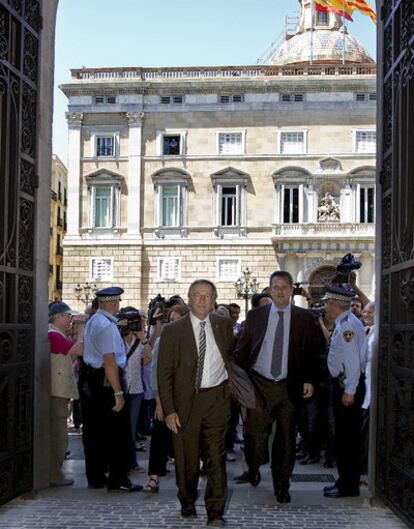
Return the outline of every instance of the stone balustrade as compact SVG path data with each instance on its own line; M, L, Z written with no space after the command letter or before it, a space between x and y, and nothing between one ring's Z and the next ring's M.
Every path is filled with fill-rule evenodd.
M376 68L373 64L359 65L338 65L313 65L283 66L261 65L225 67L194 67L142 68L138 67L118 68L84 68L71 70L72 78L77 81L89 81L137 80L141 81L166 80L231 78L237 77L244 78L296 76L339 76L376 75Z

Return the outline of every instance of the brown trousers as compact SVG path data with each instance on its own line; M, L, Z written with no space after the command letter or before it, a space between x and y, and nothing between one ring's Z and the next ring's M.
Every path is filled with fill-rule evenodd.
M178 489L178 498L183 508L193 507L197 497L197 487L200 471L200 454L205 467L207 476L207 483L205 493L205 504L208 515L220 516L223 514L227 495L227 480L225 462L225 439L230 419L230 395L227 383L221 385L195 395L191 413L187 422L173 438L176 472L176 481Z

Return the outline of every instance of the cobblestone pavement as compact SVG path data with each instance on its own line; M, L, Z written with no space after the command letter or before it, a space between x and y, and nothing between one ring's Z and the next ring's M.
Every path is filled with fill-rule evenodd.
M167 477L162 479L160 492L156 494L132 493L109 493L104 490L90 490L86 488L81 446L79 436L71 436L71 457L65 464L66 472L76 480L75 487L48 489L40 492L32 499L17 499L0 509L0 529L121 529L198 528L207 522L202 497L205 480L200 480L200 498L197 505L199 515L197 519L182 519L179 514L173 471ZM292 504L278 505L272 493L269 470L263 469L261 483L256 489L247 484L239 485L234 484L233 477L243 471L240 462L228 463L230 491L226 517L229 527L252 529L402 529L407 527L382 505L370 506L367 490L359 498L337 499L324 498L321 493L324 483L299 481L291 485ZM332 474L318 464L304 467L296 466L295 473L318 474ZM147 478L144 474L132 477L134 482L145 484ZM139 453L141 465L146 466L148 452Z

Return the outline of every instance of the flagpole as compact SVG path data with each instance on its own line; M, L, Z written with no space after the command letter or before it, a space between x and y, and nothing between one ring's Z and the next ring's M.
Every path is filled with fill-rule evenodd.
M345 56L346 38L346 27L345 8L345 0L343 0L343 61L342 61L344 66L345 62Z
M313 43L314 21L314 0L311 0L311 42L310 61L311 66L313 63Z

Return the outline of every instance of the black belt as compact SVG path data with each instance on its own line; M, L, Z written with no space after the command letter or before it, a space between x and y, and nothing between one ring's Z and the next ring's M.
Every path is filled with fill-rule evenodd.
M218 388L228 383L228 378L218 385L212 387L204 388L200 388L198 391L198 393L205 393L211 390L217 389Z
M255 376L269 383L274 384L279 384L287 381L286 380L286 379L279 380L269 379L265 377L256 371L252 369L252 373L254 377Z

